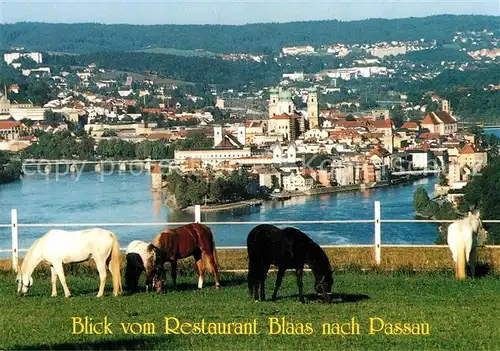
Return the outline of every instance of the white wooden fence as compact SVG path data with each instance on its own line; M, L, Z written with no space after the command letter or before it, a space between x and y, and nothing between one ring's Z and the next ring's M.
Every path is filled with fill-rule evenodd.
M58 227L74 227L125 226L179 226L188 224L192 222L135 222L129 223L125 222L107 223L18 223L18 209L11 209L11 224L0 224L0 228L5 227L11 227L12 237L12 249L0 249L0 252L12 252L12 268L17 271L18 264L19 252L24 252L29 249L19 249L19 227L43 227L47 228ZM324 248L329 247L374 247L375 251L375 261L378 266L381 261L381 223L439 223L454 222L451 220L426 220L404 219L381 219L381 212L380 201L374 201L374 219L332 220L284 221L275 221L271 224L278 225L317 224L361 223L374 223L374 245L320 245ZM239 221L227 221L223 222L203 222L203 224L210 225L250 225L269 224L269 222L249 221L245 222ZM383 245L387 247L442 247L442 245ZM194 222L201 223L201 206L196 204ZM220 249L246 249L246 247L240 246L228 246L224 247L217 247ZM483 223L500 223L500 220L484 220ZM125 249L121 248L122 252Z

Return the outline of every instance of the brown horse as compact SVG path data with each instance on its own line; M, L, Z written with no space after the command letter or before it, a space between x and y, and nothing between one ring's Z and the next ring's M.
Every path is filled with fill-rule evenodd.
M163 263L170 262L172 270L171 272L174 288L176 287L177 265L177 260L191 256L193 256L198 267L199 275L198 288L202 288L204 279L205 267L202 255L206 257L210 269L215 278L216 289L220 287L219 276L217 266L217 260L215 244L212 232L207 226L197 223L193 223L173 229L166 229L160 233L153 239L152 244L158 248L163 252ZM157 290L161 291L163 287L161 283L156 279Z

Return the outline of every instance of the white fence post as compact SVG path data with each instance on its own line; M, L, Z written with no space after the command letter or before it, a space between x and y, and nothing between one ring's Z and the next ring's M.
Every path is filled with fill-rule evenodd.
M377 265L380 265L381 261L381 220L380 201L376 201L374 202L375 224L375 239L374 237L375 245L375 261Z
M195 222L197 223L201 223L201 206L199 205L195 205Z
M12 240L12 266L15 272L17 272L18 268L18 216L17 209L12 209L11 212L11 218Z

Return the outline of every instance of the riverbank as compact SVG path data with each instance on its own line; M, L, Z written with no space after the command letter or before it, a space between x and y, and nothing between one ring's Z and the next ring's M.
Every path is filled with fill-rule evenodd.
M253 199L250 200L246 200L235 202L224 204L218 204L204 205L200 206L201 211L202 213L222 211L240 208L258 206L262 205L265 200ZM189 206L181 210L190 213L195 213L195 206Z

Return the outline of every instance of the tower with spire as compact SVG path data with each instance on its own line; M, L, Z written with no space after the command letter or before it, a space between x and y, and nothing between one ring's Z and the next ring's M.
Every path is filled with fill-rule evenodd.
M311 88L308 90L307 111L309 122L309 129L320 126L319 125L318 105L317 96L317 92L316 88Z

